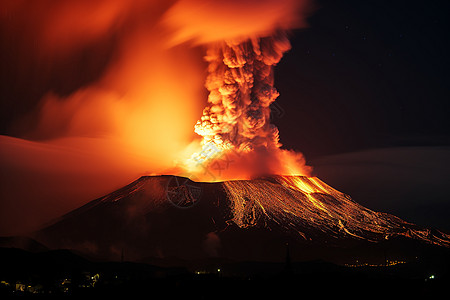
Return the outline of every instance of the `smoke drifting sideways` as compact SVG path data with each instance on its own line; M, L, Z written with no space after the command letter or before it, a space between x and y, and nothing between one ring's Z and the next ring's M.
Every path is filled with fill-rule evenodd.
M70 94L62 94L52 89L52 79L47 80L48 92L35 104L35 109L13 123L21 131L16 137L0 136L0 163L2 167L0 234L23 232L125 184L141 175L168 174L171 170L186 174L186 170L178 169L180 158L186 157L202 145L193 129L210 93L208 108L214 110L210 100L213 92L209 83L206 91L204 70L208 68L208 83L211 76L211 61L204 63L205 47L209 53L219 45L270 37L285 30L305 26L305 17L310 11L310 2L295 0L255 0L225 1L187 0L171 1L73 0L28 2L24 0L7 0L0 3L0 20L3 35L15 37L7 40L19 51L15 54L22 58L17 74L38 81L56 76L45 74L67 64L80 53L89 56L88 49L103 40L110 55L100 73L94 80L79 85ZM267 119L267 106L270 101L266 101L259 113ZM271 146L255 151L270 152ZM237 176L242 170L236 170L228 176ZM34 75L30 75L30 65L34 66ZM265 121L264 130L271 128ZM272 75L266 74L269 80L273 80ZM64 78L71 78L70 74L64 74ZM274 143L274 147L278 149L280 144Z

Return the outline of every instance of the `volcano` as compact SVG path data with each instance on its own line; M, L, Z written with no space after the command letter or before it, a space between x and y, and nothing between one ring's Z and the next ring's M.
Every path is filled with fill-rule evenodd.
M269 176L251 180L239 180L209 183L192 181L187 178L174 176L145 176L110 194L92 201L56 220L51 224L33 234L34 238L48 247L56 249L72 249L89 256L110 260L126 259L136 261L166 259L198 260L218 257L235 260L279 260L283 258L286 242L295 251L298 259L325 259L342 263L354 258L355 251L368 257L380 259L389 248L393 255L394 244L402 245L395 255L403 257L417 255L411 251L424 247L449 248L450 236L437 230L427 229L405 221L390 214L373 211L358 204L348 196L334 189L315 177L293 176Z

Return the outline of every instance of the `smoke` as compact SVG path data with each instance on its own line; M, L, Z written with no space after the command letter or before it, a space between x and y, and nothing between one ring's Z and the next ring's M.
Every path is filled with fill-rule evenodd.
M204 164L215 157L207 157L213 149L218 153L225 152L227 156L232 156L235 163L229 164L224 172L217 179L247 179L265 174L287 174L306 175L309 171L301 154L281 149L278 129L270 121L271 112L270 106L279 95L274 85L273 67L279 62L284 53L291 48L285 32L277 31L266 37L255 37L242 41L221 41L209 45L206 58L208 64L208 74L205 87L209 90L208 105L203 111L203 115L195 126L195 132L203 138L201 143L206 153L195 154L193 159Z
M240 151L251 151L258 147L273 148L279 146L278 129L269 123L270 113L269 106L279 94L273 86L274 81L272 66L278 62L285 51L290 48L290 44L284 35L279 34L266 38L261 38L249 40L242 42L221 42L211 45L208 50L206 59L209 63L206 87L210 92L208 98L209 106L204 109L202 118L196 123L195 132L204 138L204 145L212 141L219 146L225 143L224 148L233 147Z
M194 24L189 23L182 36L189 37L201 36L200 41L208 41L206 58L208 74L205 85L209 93L207 105L200 120L195 124L195 132L202 137L202 151L193 155L188 163L188 169L196 178L205 179L200 173L216 159L213 154L231 155L236 163L230 168L228 163L224 173L212 179L247 179L265 174L308 175L311 169L306 166L301 154L281 149L278 130L270 121L270 106L279 95L274 85L274 67L291 47L285 29L299 24L299 19L292 16L293 12L301 2L283 1L274 6L274 11L256 10L251 17L264 18L264 13L268 15L264 22L256 22L251 25L238 28L231 28L215 35L206 29L204 33ZM211 20L202 14L197 17L220 28L220 20ZM275 4L264 0L260 8ZM237 4L232 10L235 14L241 4ZM237 23L244 22L237 13ZM227 11L231 8L226 5L222 10Z
M194 129L205 139L211 139L211 133L201 124L210 122L217 137L237 149L251 149L257 155L242 162L241 166L260 169L259 173L277 169L288 160L302 160L301 156L280 150L277 129L268 122L270 104L278 95L273 86L273 67L290 46L283 30L304 26L309 7L308 1L290 0L234 0L230 1L182 0L141 0L133 1L111 0L71 0L30 2L23 0L7 0L0 3L1 41L13 62L9 76L13 76L17 95L26 89L32 97L24 100L32 110L14 117L15 136L22 139L0 138L2 156L1 165L7 164L9 174L15 173L16 182L1 187L2 201L9 208L14 206L15 190L7 186L20 186L26 173L40 189L23 196L20 206L27 202L34 203L45 197L47 206L59 203L58 214L81 204L109 189L114 189L138 175L168 173L181 160L200 146L193 128L206 103L201 123ZM21 208L17 207L11 218L2 218L16 224L24 219ZM28 169L22 162L25 157L32 157L40 167ZM89 193L72 193L79 185L90 186ZM232 177L242 173L242 169L230 167L228 174ZM6 107L17 106L13 94ZM97 181L105 181L101 189L96 189ZM57 196L52 198L45 190L53 190ZM78 153L75 164L72 153ZM56 175L63 169L64 177ZM205 68L208 74L205 88ZM58 153L55 159L49 152ZM77 177L77 185L70 184ZM35 218L34 224L43 218ZM69 195L62 200L61 194ZM60 184L53 183L56 178Z
M66 56L101 38L121 26L121 22L128 13L131 5L125 1L117 0L99 0L95 1L83 0L76 1L70 0L59 1L43 0L38 2L22 0L4 0L0 6L0 18L3 27L12 35L18 36L15 42L28 46L29 55L44 57L45 56Z
M212 42L241 39L245 40L250 37L259 37L271 35L275 29L287 30L294 28L307 27L306 18L312 10L312 6L310 0L229 0L225 1L215 0L211 1L203 0L179 0L168 11L163 22L175 30L175 34L172 38L172 43L178 43L190 40L200 44L208 44Z

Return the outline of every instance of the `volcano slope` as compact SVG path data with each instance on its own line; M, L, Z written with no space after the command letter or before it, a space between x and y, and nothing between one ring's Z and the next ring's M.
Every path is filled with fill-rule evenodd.
M134 261L150 259L199 260L217 257L236 260L280 261L284 259L285 244L289 243L293 257L300 260L320 259L341 263L354 262L355 258L372 263L381 262L387 258L405 260L418 256L425 249L449 249L450 236L437 230L427 229L402 220L390 214L373 211L358 204L348 196L334 189L315 177L289 176L269 176L251 180L241 180L210 183L194 182L186 178L173 176L144 176L117 191L95 200L63 216L31 236L50 248L59 249L63 248L76 250L88 256L109 260L124 259Z

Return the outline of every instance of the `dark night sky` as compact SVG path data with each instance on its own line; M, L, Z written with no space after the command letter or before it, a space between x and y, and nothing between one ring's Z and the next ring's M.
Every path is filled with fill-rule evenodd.
M390 212L417 223L449 229L450 201L447 188L450 177L450 76L449 72L450 62L449 22L450 2L446 1L319 1L323 5L309 20L310 28L294 32L292 40L292 50L287 53L276 69L276 85L281 94L277 103L285 113L280 117L274 116L274 121L280 129L281 141L285 147L301 150L315 170L315 174L333 186L349 194L357 201L374 209Z
M308 162L315 167L315 173L325 181L369 207L395 213L410 220L450 229L447 216L450 211L450 200L446 192L447 183L450 179L450 117L450 61L449 22L450 2L443 0L430 1L346 0L316 1L318 9L309 19L310 28L292 31L291 36L292 48L275 69L275 86L281 94L276 103L283 113L274 115L273 122L279 127L281 140L285 148L294 149L304 153ZM63 63L52 65L27 55L21 41L21 36L5 28L0 28L2 66L0 70L0 134L23 137L23 116L35 109L40 99L51 90L62 96L71 94L79 88L99 78L103 70L114 57L115 35L107 35L83 48Z
M278 103L287 112L286 116L275 121L280 129L284 146L300 149L309 157L313 157L376 147L432 145L449 145L450 77L448 70L450 66L450 45L448 37L450 3L446 1L321 1L322 7L310 19L310 29L295 32L292 41L292 50L282 60L276 70L277 81L276 85L281 94Z

